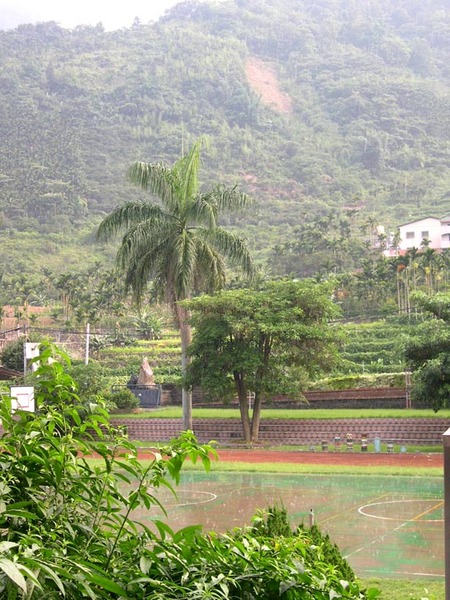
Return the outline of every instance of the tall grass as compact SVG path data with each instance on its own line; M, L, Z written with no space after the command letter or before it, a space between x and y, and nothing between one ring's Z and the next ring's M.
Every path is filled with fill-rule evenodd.
M414 599L427 600L443 600L445 596L445 586L444 581L414 580L403 580L375 578L359 580L363 588L370 587L376 587L382 592L378 600L410 600Z

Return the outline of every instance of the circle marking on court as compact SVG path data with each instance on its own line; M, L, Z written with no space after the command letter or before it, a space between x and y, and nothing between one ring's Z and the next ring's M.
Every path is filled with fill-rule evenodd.
M443 522L443 519L421 519L421 517L432 512L443 505L443 499L404 499L402 500L394 500L371 503L362 506L358 508L358 513L369 518L392 521L398 521L406 523L409 522L415 522L430 523ZM423 502L436 503L435 505L417 515L413 518L390 517L382 515L373 514L365 510L372 507L396 504L417 503L425 503Z
M190 501L177 503L173 504L166 504L165 506L168 508L175 508L189 506L193 506L207 503L211 502L217 498L217 494L205 491L195 490L194 494L198 495L202 494L207 497L204 499L194 499ZM189 491L185 489L184 493L189 493ZM179 495L183 495L183 489L181 494L179 494L180 490L178 492Z

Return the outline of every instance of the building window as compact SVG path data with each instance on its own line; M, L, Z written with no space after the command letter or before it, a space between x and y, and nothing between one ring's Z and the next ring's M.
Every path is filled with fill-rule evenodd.
M429 239L429 231L422 231L421 233L422 239Z
M415 235L415 233L413 232L406 232L406 239L414 239Z

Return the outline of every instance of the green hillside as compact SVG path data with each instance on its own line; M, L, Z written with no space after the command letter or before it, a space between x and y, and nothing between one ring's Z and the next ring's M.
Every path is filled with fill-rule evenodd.
M238 185L256 198L256 209L224 224L244 230L260 259L269 257L272 247L289 239L296 224L336 211L357 210L361 220L374 219L391 230L396 223L418 216L448 212L450 188L449 143L450 14L445 0L426 1L371 0L361 3L349 0L229 0L221 3L184 1L157 23L146 25L136 22L132 28L105 33L101 25L64 30L54 23L22 26L10 31L0 31L0 240L0 264L3 270L37 270L40 256L57 271L69 266L62 249L70 245L74 262L93 262L112 255L111 249L94 247L90 233L104 213L138 192L125 182L126 168L134 160L173 161L201 134L209 136L209 149L204 155L203 179ZM6 241L14 237L14 249Z

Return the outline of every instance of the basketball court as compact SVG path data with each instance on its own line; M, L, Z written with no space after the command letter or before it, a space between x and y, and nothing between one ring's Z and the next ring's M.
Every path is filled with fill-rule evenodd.
M308 524L312 508L316 523L338 546L358 576L366 577L443 579L444 575L444 536L443 505L444 483L442 477L419 478L415 477L324 475L218 472L206 473L193 471L184 473L175 499L167 490L158 490L157 496L166 508L168 516L164 517L158 508L135 516L144 521L163 519L175 530L189 525L202 524L205 531L213 530L222 532L250 524L252 516L260 509L276 504L285 506L294 527L302 522Z

